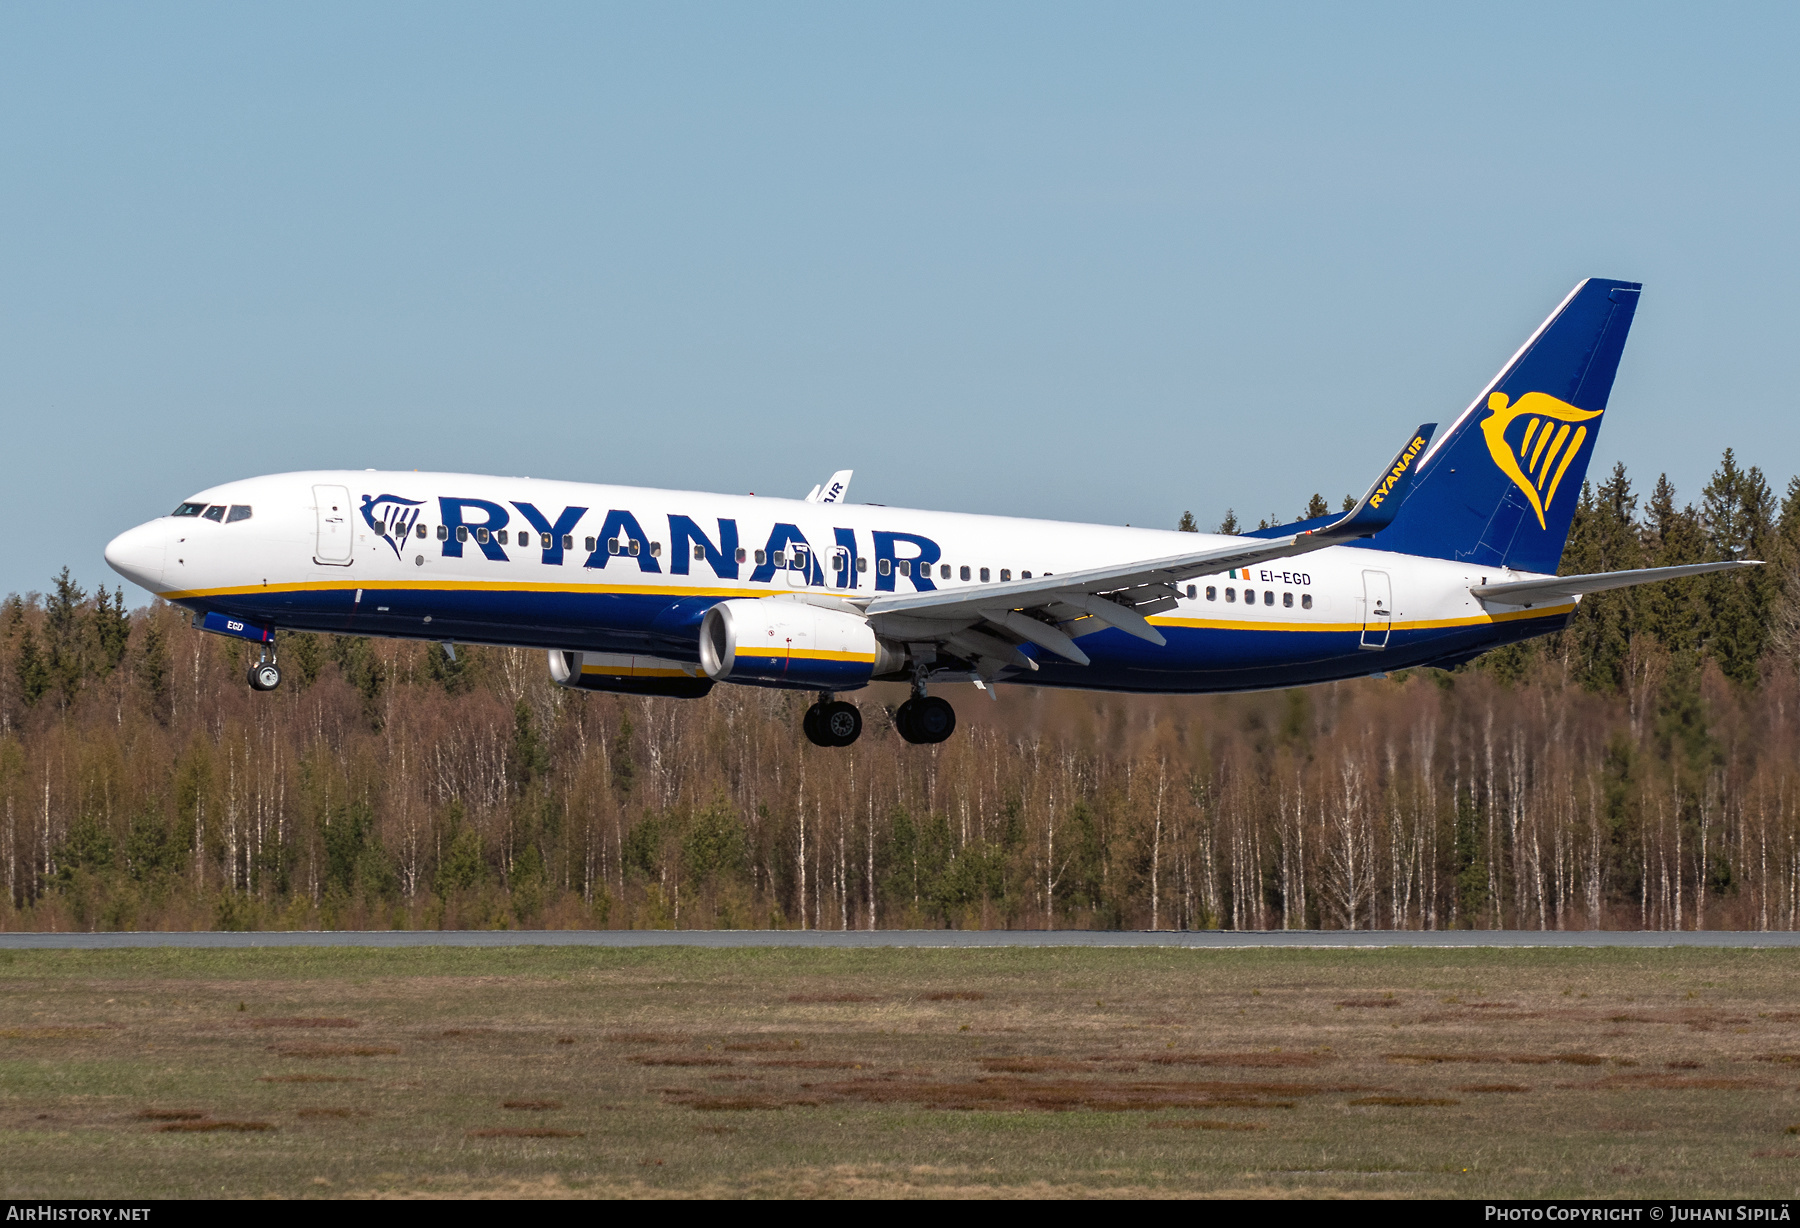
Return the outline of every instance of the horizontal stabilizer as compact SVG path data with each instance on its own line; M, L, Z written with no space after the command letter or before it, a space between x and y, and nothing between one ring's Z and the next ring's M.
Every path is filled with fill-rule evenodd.
M1680 578L1764 565L1761 560L1736 560L1707 563L1558 577L1472 586L1469 591L1481 600L1511 605L1529 606L1553 600L1566 600L1585 594Z

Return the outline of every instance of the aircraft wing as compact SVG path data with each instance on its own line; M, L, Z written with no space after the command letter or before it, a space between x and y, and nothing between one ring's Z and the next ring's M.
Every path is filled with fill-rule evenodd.
M1735 560L1717 562L1537 579L1473 586L1468 590L1475 596L1485 601L1526 607L1555 600L1565 600L1584 594L1679 578L1763 565L1761 560Z
M1036 663L1017 650L1018 643L1028 641L1084 666L1090 660L1074 642L1074 636L1110 625L1162 647L1167 640L1145 620L1178 604L1177 582L1293 556L1375 534L1392 522L1411 482L1414 462L1424 451L1436 424L1424 424L1415 432L1354 508L1329 525L1274 539L1240 539L1226 546L971 589L942 590L872 598L864 609L878 635L911 642L941 642L959 655L979 660L988 676L1007 665L1035 670Z

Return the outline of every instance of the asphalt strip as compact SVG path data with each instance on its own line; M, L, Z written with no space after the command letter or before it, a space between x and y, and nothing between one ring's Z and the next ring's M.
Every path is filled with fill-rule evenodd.
M0 950L158 948L357 948L569 946L623 948L686 946L710 948L831 948L1154 947L1211 950L1258 948L1653 948L1800 948L1800 931L1573 931L1466 930L1448 931L1023 931L915 930L838 931L668 930L510 931L313 931L0 933Z

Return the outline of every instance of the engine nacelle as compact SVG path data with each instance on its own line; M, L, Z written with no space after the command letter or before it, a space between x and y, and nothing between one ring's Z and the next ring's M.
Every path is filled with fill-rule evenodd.
M551 680L558 685L570 688L605 692L683 698L700 698L711 692L713 681L697 674L693 665L666 659L643 656L559 651L553 650L548 653Z
M702 621L699 652L702 667L709 679L820 690L843 690L861 687L873 677L904 669L907 654L878 640L865 619L855 613L828 609L798 601L771 598L726 600L711 608Z

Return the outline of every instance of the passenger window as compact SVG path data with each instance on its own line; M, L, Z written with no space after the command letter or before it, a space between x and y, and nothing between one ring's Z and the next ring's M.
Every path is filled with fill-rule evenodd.
M834 572L842 572L847 570L848 560L847 556L842 550L834 553L832 560L832 568Z
M231 505L226 518L226 523L233 523L250 519L252 515L252 508L247 505Z
M203 518L215 522L221 522L226 509L223 505L212 505L202 514Z
M892 564L890 560L886 559L881 559L878 563L878 572L882 577L891 574Z
M1292 608L1294 604L1293 593L1291 591L1282 593L1282 603L1285 608Z
M635 557L639 555L640 551L640 542L634 538L629 541L629 554Z
M197 517L205 510L206 504L200 503L182 502L171 515L175 517Z
M607 541L607 547L609 555L617 555L622 551L618 539L614 538Z
M757 549L754 556L756 564L761 567L766 561L766 555L764 549ZM777 565L779 565L779 558L777 558Z
M772 553L772 563L777 568L785 568L786 564L786 551L777 550Z
M562 545L564 550L573 550L573 535L564 535L562 539Z
M1186 595L1189 600L1195 599L1197 595L1197 590L1196 586L1191 584L1186 587Z
M1217 590L1215 586L1207 586L1205 590L1205 598L1209 601L1216 601Z
M490 532L486 527L477 528L477 540L478 544L487 544L490 539Z
M459 525L456 528L457 541L466 543L469 539L469 532L468 527Z
M940 567L940 579L951 579L952 570L951 565L943 563Z
M735 557L736 562L741 564L747 561L747 553L745 549L740 547L736 550ZM703 555L703 548L697 546L697 550L701 550ZM698 553L696 557L702 557Z
M427 526L421 523L416 526L416 536L420 539L425 539L429 536Z
M1236 600L1236 590L1232 587L1225 587L1225 599L1227 603L1234 603Z
M1308 593L1302 595L1302 608L1307 609L1311 609L1313 605L1312 594Z
M1001 569L1000 574L1000 578L1001 582L1011 582L1012 576L1010 569Z
M856 565L859 572L866 572L868 569L868 559L864 556L858 556Z
M662 547L660 542L652 542L650 545L650 551L651 557L656 558L660 557L662 553Z
M1032 578L1032 572L1028 570L1021 572L1021 579L1028 580Z
M693 557L695 561L702 561L705 557L705 547L696 543L693 548Z
M499 545L504 545L508 544L509 539L507 530L502 529L497 531L495 535Z
M961 581L969 581L971 578L971 568L966 565L962 565L959 573Z
M979 570L979 578L981 582L985 583L990 581L990 570L984 567Z
M911 577L912 565L911 560L901 560L897 562L898 574L903 577Z
M553 540L551 534L543 531L540 535L540 548L548 550L553 548Z
M591 554L595 551L596 545L596 539L593 537L586 537L584 540L584 547L586 552Z

